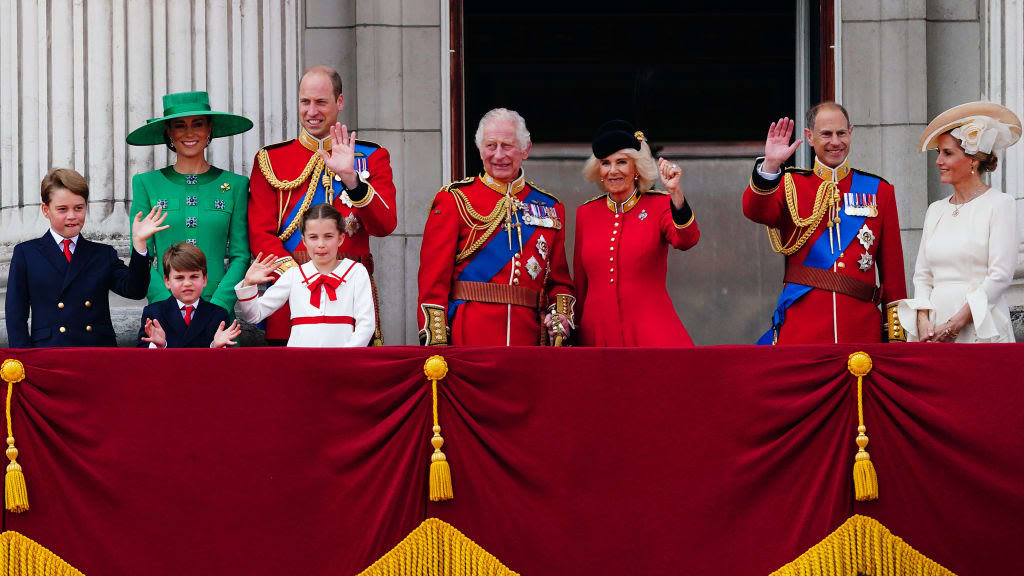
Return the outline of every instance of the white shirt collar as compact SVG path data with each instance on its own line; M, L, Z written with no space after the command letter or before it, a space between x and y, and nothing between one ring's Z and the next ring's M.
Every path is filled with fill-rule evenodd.
M193 306L194 310L198 308L201 298L197 299L196 301L191 304L187 304L180 300L176 298L177 303L179 311L183 310L185 306L189 305Z
M65 239L64 237L57 233L50 227L49 231L51 235L59 247L63 248L63 242ZM80 234L76 234L74 237L70 238L71 242L71 248L76 247L80 236Z

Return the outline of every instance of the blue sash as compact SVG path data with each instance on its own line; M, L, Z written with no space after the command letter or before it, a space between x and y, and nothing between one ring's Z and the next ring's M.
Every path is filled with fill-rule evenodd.
M357 143L355 147L355 154L354 163L357 174L368 174L368 158L378 148ZM321 172L310 206L327 202L335 197L334 191L329 195L323 184L323 172ZM301 242L301 234L297 228L288 239L283 242L284 246L289 252L293 252ZM279 234L285 230L298 216L299 209L303 203L299 202L292 208L283 221ZM339 184L339 189L343 187Z
M841 254L856 237L865 220L865 216L850 216L843 208L839 213L839 228L841 235L838 244L839 248L832 252L829 246L829 234L823 233L811 247L803 263L806 266L823 269L830 269ZM785 321L786 310L813 288L800 284L786 283L780 295L772 319L772 328L758 339L757 345L772 345L778 332ZM880 178L852 171L850 193L875 196L880 183Z
M523 251L523 246L519 244L520 234L513 231L511 249L509 245L507 233L503 228L499 228L484 246L479 249L473 256L471 260L458 276L457 281L490 282L498 272L504 268L507 263L511 261L516 253ZM552 207L556 204L553 199L532 189L529 194L523 199L523 203L534 203ZM450 325L457 309L466 300L455 300L449 301L448 310L448 319ZM521 237L525 240L531 238L537 227L529 225L521 224Z

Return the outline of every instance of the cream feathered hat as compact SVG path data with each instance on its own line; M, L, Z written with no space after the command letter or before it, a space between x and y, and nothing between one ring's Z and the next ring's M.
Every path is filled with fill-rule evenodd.
M1022 133L1022 123L1015 113L1003 106L988 102L978 101L958 105L942 113L932 120L923 132L919 145L920 152L937 148L937 139L941 134L948 132L959 141L967 154L983 153L990 154L994 151L1001 151L1018 141Z

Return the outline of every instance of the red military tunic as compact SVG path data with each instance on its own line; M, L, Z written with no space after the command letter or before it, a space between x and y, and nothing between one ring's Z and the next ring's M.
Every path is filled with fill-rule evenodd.
M855 279L872 286L876 285L876 271L881 287L880 302L884 304L906 298L906 289L903 256L894 186L881 178L876 194L876 215L867 216L856 237L844 247L836 246L834 250L840 255L829 270L840 276ZM868 301L830 290L813 288L786 310L785 319L777 335L777 344L828 343L868 343L881 341L883 321L878 302ZM833 170L816 160L814 170L786 168L786 176L791 177L795 192L789 200L784 185L785 176L770 181L760 175L756 166L743 198L743 212L749 219L777 230L782 243L787 245L801 238L811 225L797 226L790 206L795 202L799 218L806 219L812 216L818 190L824 181L837 180L836 210L847 210L846 197L850 190L854 172L846 162ZM799 249L786 257L787 272L803 264L815 242L830 230L827 224L829 217L826 213Z
M567 317L572 318L572 284L564 249L564 207L557 199L527 182L522 172L513 183L503 184L486 175L449 184L436 195L426 223L420 254L418 312L421 339L425 344L506 345L536 345L541 342L541 316L561 298L568 308Z
M385 148L369 141L357 140L355 161L360 183L355 190L344 191L344 186L324 165L316 152L320 148L330 151L330 138L318 140L303 129L298 138L265 147L257 154L250 180L250 192L248 208L249 238L252 254L276 255L286 263L277 271L281 274L296 264L291 255L307 249L302 243L299 228L304 203L318 196L316 187L326 193L323 182L327 182L334 195L332 205L339 210L344 219L345 237L338 255L363 263L372 276L373 264L369 248L369 235L381 237L389 235L396 227L396 190L393 182L389 153ZM287 340L290 332L290 313L287 305L268 318L266 334L267 339ZM299 241L290 251L284 244Z
M637 192L620 205L615 203L605 194L577 208L574 256L574 278L577 300L576 315L579 343L583 346L693 346L692 341L676 313L666 288L668 246L685 251L698 243L700 232L688 202L679 210L674 209L669 195L661 191Z

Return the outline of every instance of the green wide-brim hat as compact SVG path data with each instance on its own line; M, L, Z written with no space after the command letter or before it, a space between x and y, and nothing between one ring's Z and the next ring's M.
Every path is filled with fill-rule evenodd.
M204 91L170 93L163 97L164 116L147 120L145 125L132 131L126 138L127 144L136 146L161 145L166 143L165 137L166 121L178 118L203 115L212 117L212 137L216 138L235 135L248 131L253 127L253 122L244 117L228 113L211 110L208 93Z

